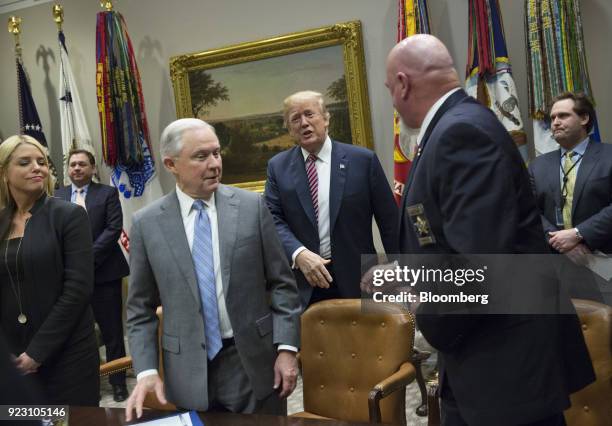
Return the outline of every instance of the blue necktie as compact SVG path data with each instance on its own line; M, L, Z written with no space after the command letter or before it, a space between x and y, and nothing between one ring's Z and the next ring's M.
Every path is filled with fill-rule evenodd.
M193 207L197 213L192 251L192 255L195 267L200 294L203 314L207 349L207 356L209 360L212 360L222 348L222 340L220 329L214 270L211 229L209 217L204 210L205 206L202 200L194 200Z

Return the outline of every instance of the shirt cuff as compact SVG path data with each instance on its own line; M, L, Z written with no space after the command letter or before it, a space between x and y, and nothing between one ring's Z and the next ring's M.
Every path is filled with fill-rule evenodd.
M156 369L147 369L149 370L144 370L141 372L137 374L137 381L140 381L142 378L153 375L158 375L158 370Z
M292 257L292 264L291 268L293 269L297 269L295 262L297 255L307 249L303 246L301 246L293 252Z
M290 345L280 344L279 343L277 350L278 351L284 350L296 353L298 352L298 348Z

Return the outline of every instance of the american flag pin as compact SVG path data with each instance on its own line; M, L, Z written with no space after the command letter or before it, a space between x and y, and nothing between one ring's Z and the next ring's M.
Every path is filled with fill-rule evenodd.
M343 164L341 164L339 165L340 169L344 169L345 167L345 165Z

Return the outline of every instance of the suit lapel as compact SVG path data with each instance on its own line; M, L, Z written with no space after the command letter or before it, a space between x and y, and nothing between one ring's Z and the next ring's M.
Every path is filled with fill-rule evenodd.
M573 217L577 204L584 189L586 183L589 177L599 160L599 153L601 149L600 144L590 141L588 144L580 165L578 169L574 190L572 209L572 217Z
M343 195L344 188L349 165L349 161L346 157L346 153L339 142L332 141L332 146L330 170L330 190L329 194L330 206L330 235L333 234L334 225L337 219Z
M448 110L468 97L468 96L464 90L460 89L447 98L437 111L430 123L421 141L414 160L413 160L404 190L403 197L406 195L412 182L413 177L419 161L428 141L430 136L441 118Z
M93 182L92 181L89 185L86 196L85 201L85 206L87 211L89 211L91 204L93 204L98 194L98 189L99 189L97 184Z
M311 197L308 185L307 177L305 169L305 165L301 150L298 146L293 149L290 168L294 182L294 186L296 189L296 193L304 211L315 228L318 229Z
M547 161L548 161L545 168L547 172L546 174L549 180L548 184L551 192L553 195L556 206L560 206L561 198L561 189L562 181L561 183L560 173L561 151L557 150L554 155L549 156Z
M221 184L215 194L215 201L217 213L219 244L219 251L222 276L222 282L224 293L227 298L230 278L232 254L237 237L238 216L240 201L233 191Z
M165 238L176 263L184 278L193 296L199 303L200 299L193 261L186 236L176 192L172 191L166 198L160 207L160 212L158 219L161 231Z
M412 162L408 176L406 180L400 204L401 208L400 215L400 223L399 227L401 236L403 231L404 215L407 194L408 194L411 184L420 159L430 136L443 115L454 106L468 97L467 93L464 90L460 89L447 98L437 111L429 124L417 151L417 154Z

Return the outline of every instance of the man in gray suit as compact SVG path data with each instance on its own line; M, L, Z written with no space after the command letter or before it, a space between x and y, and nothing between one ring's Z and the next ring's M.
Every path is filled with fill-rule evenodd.
M126 407L126 420L131 421L133 408L140 418L144 396L154 391L162 404L167 399L183 409L214 410L250 413L286 414L286 397L294 390L297 374L296 350L299 344L299 314L301 310L296 284L275 230L272 218L262 197L255 193L220 184L222 166L219 142L211 125L197 119L181 119L170 124L161 135L161 155L165 168L176 177L176 190L135 214L130 236L130 283L127 304L127 320L130 348L138 381ZM158 321L155 312L159 303L163 308L164 319L161 341L165 378L163 383L157 371L159 357L157 335Z

